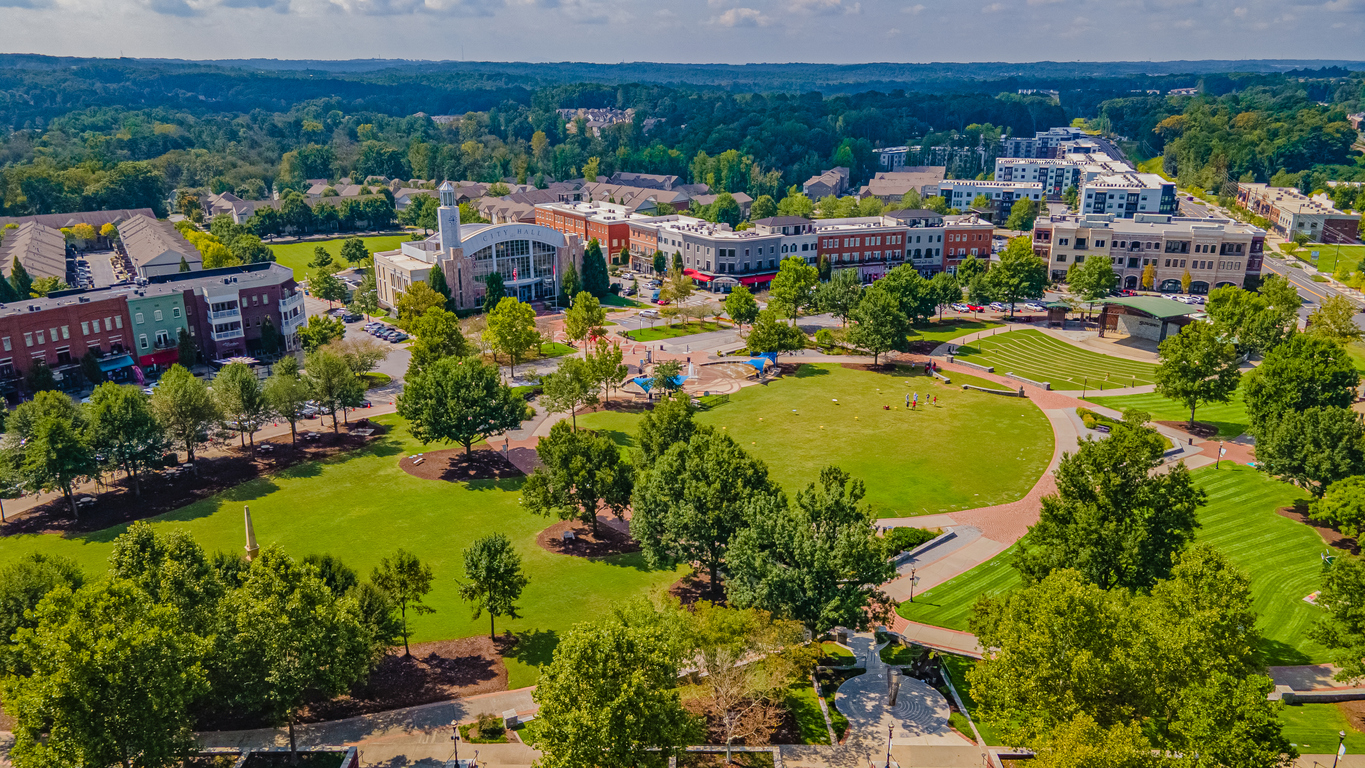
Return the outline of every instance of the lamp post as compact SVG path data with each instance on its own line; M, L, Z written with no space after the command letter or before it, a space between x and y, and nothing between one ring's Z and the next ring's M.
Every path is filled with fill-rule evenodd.
M1334 757L1333 768L1337 768L1340 756L1344 753L1344 746L1345 730L1338 732L1339 738L1339 747Z

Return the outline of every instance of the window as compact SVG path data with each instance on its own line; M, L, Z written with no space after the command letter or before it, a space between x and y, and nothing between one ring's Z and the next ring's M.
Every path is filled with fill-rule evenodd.
M139 345L140 349L146 350L149 346L147 334L139 334Z
M114 317L116 327L122 330L122 320L121 315Z
M1058 254L1055 261L1060 263L1062 262L1066 262L1067 258L1065 254Z
M84 321L81 323L82 333L84 335L89 335L90 333L89 325L88 321Z
M3 347L4 351L11 351L12 348L11 337L5 336L2 341L3 341Z
M104 330L107 332L112 330L112 318L107 316L104 320Z
M160 323L163 319L163 312L159 309L155 309L153 315L155 321Z
M50 337L53 342L57 341L59 337L58 327L52 327L50 330Z
M36 332L36 343L40 345L45 344L45 340L44 331L40 330Z
M156 333L156 344L161 347L166 347L170 346L169 334L164 330L158 330Z
M25 332L24 336L26 344L26 347L32 347L34 343L33 334Z
M172 317L177 319L181 317L181 311L180 307L173 307L172 312Z
M61 328L62 333L61 336L63 340L69 339L69 326L64 324Z
M135 324L139 324L139 325L144 323L144 316L142 312L136 313L134 318Z

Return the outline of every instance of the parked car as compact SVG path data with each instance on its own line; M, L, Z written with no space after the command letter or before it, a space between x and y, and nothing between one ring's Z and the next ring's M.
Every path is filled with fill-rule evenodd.
M1041 312L1046 311L1046 307L1040 303L1036 302L1030 302L1024 305L1026 310L1037 312Z
M658 310L652 309L645 309L638 313L640 317L651 319L659 319L661 316Z
M388 340L392 343L400 343L407 340L409 338L407 334L399 332L390 336Z
M960 312L964 312L969 311L969 305L962 303L956 303L951 305L951 308L955 311Z
M361 320L362 316L356 313L346 312L340 318L346 323L353 323Z
M989 310L999 312L1004 312L1008 310L1007 306L999 302L992 302L989 306Z
M668 305L670 303L668 299L659 299L655 302L659 305L662 306Z
M983 306L971 304L966 305L967 311L974 312L981 312L985 310Z

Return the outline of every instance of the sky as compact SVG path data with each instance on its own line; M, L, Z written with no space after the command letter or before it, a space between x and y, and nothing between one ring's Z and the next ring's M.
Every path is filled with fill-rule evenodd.
M437 60L740 63L766 62L1123 61L1276 58L1365 60L1365 0L879 0L386 0L0 0L6 52L108 57L336 59L395 58Z

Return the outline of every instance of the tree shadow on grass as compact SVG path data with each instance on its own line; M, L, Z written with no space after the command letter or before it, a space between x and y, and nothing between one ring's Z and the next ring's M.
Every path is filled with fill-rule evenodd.
M792 376L797 379L831 375L829 369L809 364L800 364Z
M519 492L525 481L525 476L518 477L495 480L478 480L463 482L462 485L470 490L482 491L493 490L508 492Z
M512 659L530 666L543 667L552 661L554 651L559 641L558 633L553 630L532 629L526 631L515 633L515 644L503 651L504 658Z
M1283 642L1266 638L1262 639L1258 645L1257 650L1264 664L1268 666L1293 666L1306 665L1312 663L1310 658L1298 649Z
M588 558L591 562L627 568L642 572L652 572L670 569L653 567L646 562L644 555L640 552L630 552L600 557Z

